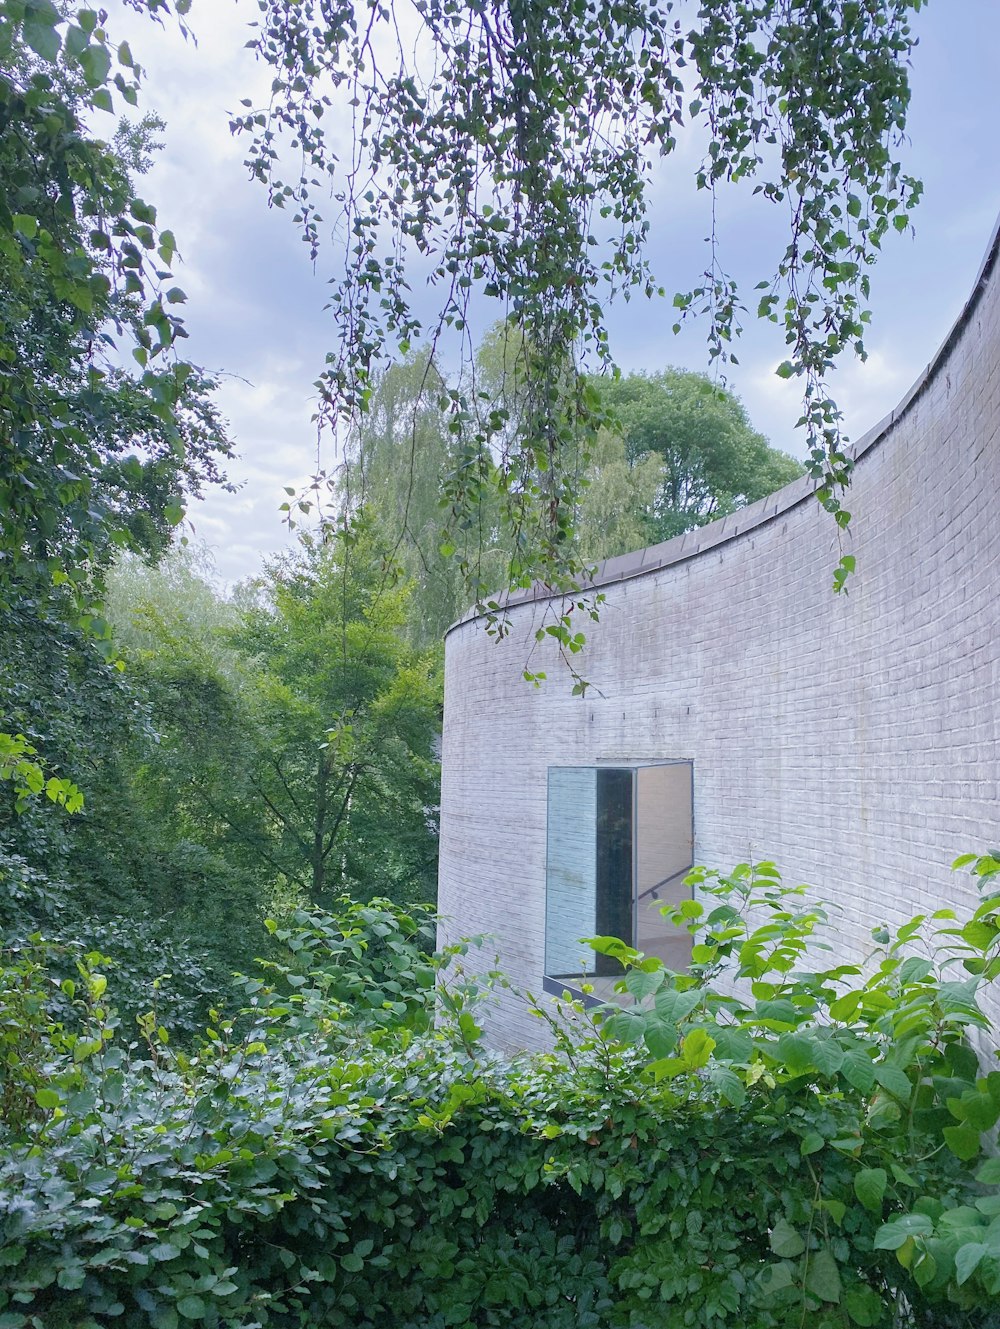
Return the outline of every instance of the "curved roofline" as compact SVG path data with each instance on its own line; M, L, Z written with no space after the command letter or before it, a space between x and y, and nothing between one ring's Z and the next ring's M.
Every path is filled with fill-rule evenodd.
M503 593L496 597L500 613L521 604L545 602L623 582L693 559L771 522L813 497L818 483L807 474L765 498L710 523L652 546L598 563L594 576L575 591L556 591L536 583L532 588ZM940 347L897 406L859 439L849 451L855 462L884 439L914 405L944 365L972 317L993 272L1000 250L1000 221L998 217L971 293ZM445 638L462 625L486 616L472 608L446 630Z

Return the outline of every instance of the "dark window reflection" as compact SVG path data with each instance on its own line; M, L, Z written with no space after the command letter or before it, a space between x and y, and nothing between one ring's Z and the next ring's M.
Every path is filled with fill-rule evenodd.
M631 770L599 769L597 773L595 919L596 934L620 938L631 945L632 936L633 833L633 774ZM621 973L621 966L611 957L594 955L594 973L600 975Z

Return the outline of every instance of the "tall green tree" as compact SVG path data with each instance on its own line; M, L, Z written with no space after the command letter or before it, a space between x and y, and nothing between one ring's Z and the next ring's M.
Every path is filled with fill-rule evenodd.
M131 785L163 840L194 847L263 908L299 897L325 903L345 890L361 898L381 893L409 899L433 897L436 883L437 736L441 686L433 659L408 646L405 634L410 587L370 523L362 517L326 541L304 538L294 552L270 562L261 578L239 587L233 602L225 602L189 567L132 577L123 594L112 594L112 610L130 621L117 632L131 668L147 691L156 741L132 767Z
M101 675L101 663L115 654L101 606L106 569L123 547L155 556L165 548L190 496L223 479L219 464L232 450L214 404L212 379L173 353L185 330L178 311L185 297L170 275L177 243L137 192L135 179L145 168L159 122L152 117L116 123L115 112L133 113L142 75L127 43L114 43L102 11L45 0L0 0L0 607L6 626L0 646L0 728L11 731L0 758L0 776L15 776L0 799L0 818L43 768L83 782L95 746L107 732L108 706L125 704L111 674ZM171 13L167 0L129 0L131 7L155 15ZM32 771L7 758L29 742Z
M661 476L646 517L650 542L663 540L727 514L778 489L804 473L804 467L792 457L770 446L765 437L753 428L741 400L704 374L670 368L658 373L628 375L601 385L601 392L619 424L627 464L634 468L659 462Z
M486 592L498 590L506 578L509 556L502 539L495 502L491 504L485 480L495 465L487 454L473 468L462 455L450 428L452 392L426 347L412 351L378 377L369 407L351 436L350 457L340 497L346 513L365 511L412 585L406 631L419 649L440 641L449 625L469 607L471 582ZM479 484L483 490L475 509L475 520L454 525L448 535L447 488Z
M231 450L211 401L211 382L190 364L172 357L173 346L185 333L178 311L185 294L170 282L177 243L138 194L133 176L143 167L156 121L145 120L102 137L95 127L110 113L136 106L141 72L126 42L115 45L99 11L40 0L0 0L0 515L0 600L34 597L75 612L99 639L102 633L89 610L103 570L120 546L153 552L182 517L184 496L219 478L217 461ZM165 0L135 0L133 8L170 12Z
M368 408L352 438L351 456L341 493L346 512L365 506L414 584L408 632L419 646L436 642L476 596L482 600L502 588L512 565L530 565L534 529L513 507L505 510L496 502L489 483L525 427L526 350L515 326L501 322L485 335L459 393L440 374L428 349L417 349L377 378ZM591 389L602 398L611 425L578 450L580 495L574 516L576 548L588 565L663 540L765 496L805 472L800 463L772 447L752 426L739 398L703 374L671 368L657 374L591 380ZM469 399L481 416L497 420L491 447L472 460L455 443L450 407L457 396ZM463 522L446 535L450 497L459 486L480 488L474 521Z
M243 767L244 791L268 837L268 853L313 901L327 900L343 891L429 899L436 887L437 734L439 729L440 685L432 659L411 649L404 638L411 587L363 514L325 540L303 539L295 553L269 562L262 578L252 585L234 641L246 660L257 666L244 700L263 740L256 760Z
M653 516L663 485L663 463L654 452L629 457L624 439L616 432L604 429L590 446L586 486L581 494L576 523L580 551L584 560L591 563L643 548L657 539Z

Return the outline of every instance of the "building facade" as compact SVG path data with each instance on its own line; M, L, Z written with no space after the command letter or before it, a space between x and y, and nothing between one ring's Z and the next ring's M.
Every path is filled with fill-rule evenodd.
M950 872L953 857L1000 844L1000 276L995 233L974 291L941 350L898 408L860 441L848 505L854 517L841 549L835 525L803 480L710 526L603 565L596 579L606 599L588 633L582 669L592 688L576 698L552 648L534 638L560 605L538 592L510 599L508 636L496 641L472 615L447 634L439 900L443 940L487 932L493 940L479 961L490 968L496 955L516 987L540 995L580 969L579 936L629 925L640 943L654 937L654 898L671 898L689 860L724 869L746 859L774 859L787 882L807 882L835 908L836 936L846 958L871 951L871 926L950 904L971 909L976 897L969 878ZM503 994L490 1016L490 1038L501 1048L537 1047L543 1034L519 994ZM847 594L832 593L832 575L842 551L858 560ZM537 690L522 680L525 667L549 674Z

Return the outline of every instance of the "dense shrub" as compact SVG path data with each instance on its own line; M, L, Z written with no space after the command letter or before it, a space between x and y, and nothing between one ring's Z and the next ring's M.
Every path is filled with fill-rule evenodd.
M538 1010L555 1036L551 1054L504 1063L480 1047L477 983L462 973L462 948L429 964L422 950L424 922L377 903L336 919L312 913L279 930L287 958L243 985L247 1015L216 1021L195 1053L178 1052L150 1017L129 1048L115 1028L96 956L80 964L75 1033L51 1023L43 1040L19 1049L32 1071L0 1167L0 1329L89 1329L105 1325L437 1329L454 1326L568 1329L689 1325L724 1329L989 1323L1000 1282L997 1165L978 1156L1000 1113L1000 1073L983 1076L963 1034L982 1021L974 990L995 969L995 860L974 863L988 891L978 918L966 925L941 916L942 936L977 974L944 979L931 959L903 953L921 935L917 923L884 940L872 971L805 969L823 913L783 887L768 865L700 883L715 907L692 920L700 932L693 973L678 976L604 938L626 963L621 1004L591 1015L575 1000ZM20 989L45 993L42 963Z
M134 1030L137 1016L147 1010L152 1000L168 1014L173 1035L186 1040L202 1032L209 1006L219 1003L229 986L230 976L220 965L218 953L197 942L172 920L137 904L127 913L108 908L97 914L88 906L87 895L29 863L26 859L0 846L0 936L30 951L29 937L44 937L48 944L45 963L54 982L49 997L58 1003L53 1013L64 1019L69 1013L59 998L59 980L76 978L78 961L91 952L99 953L112 982L116 1010L127 1028Z

